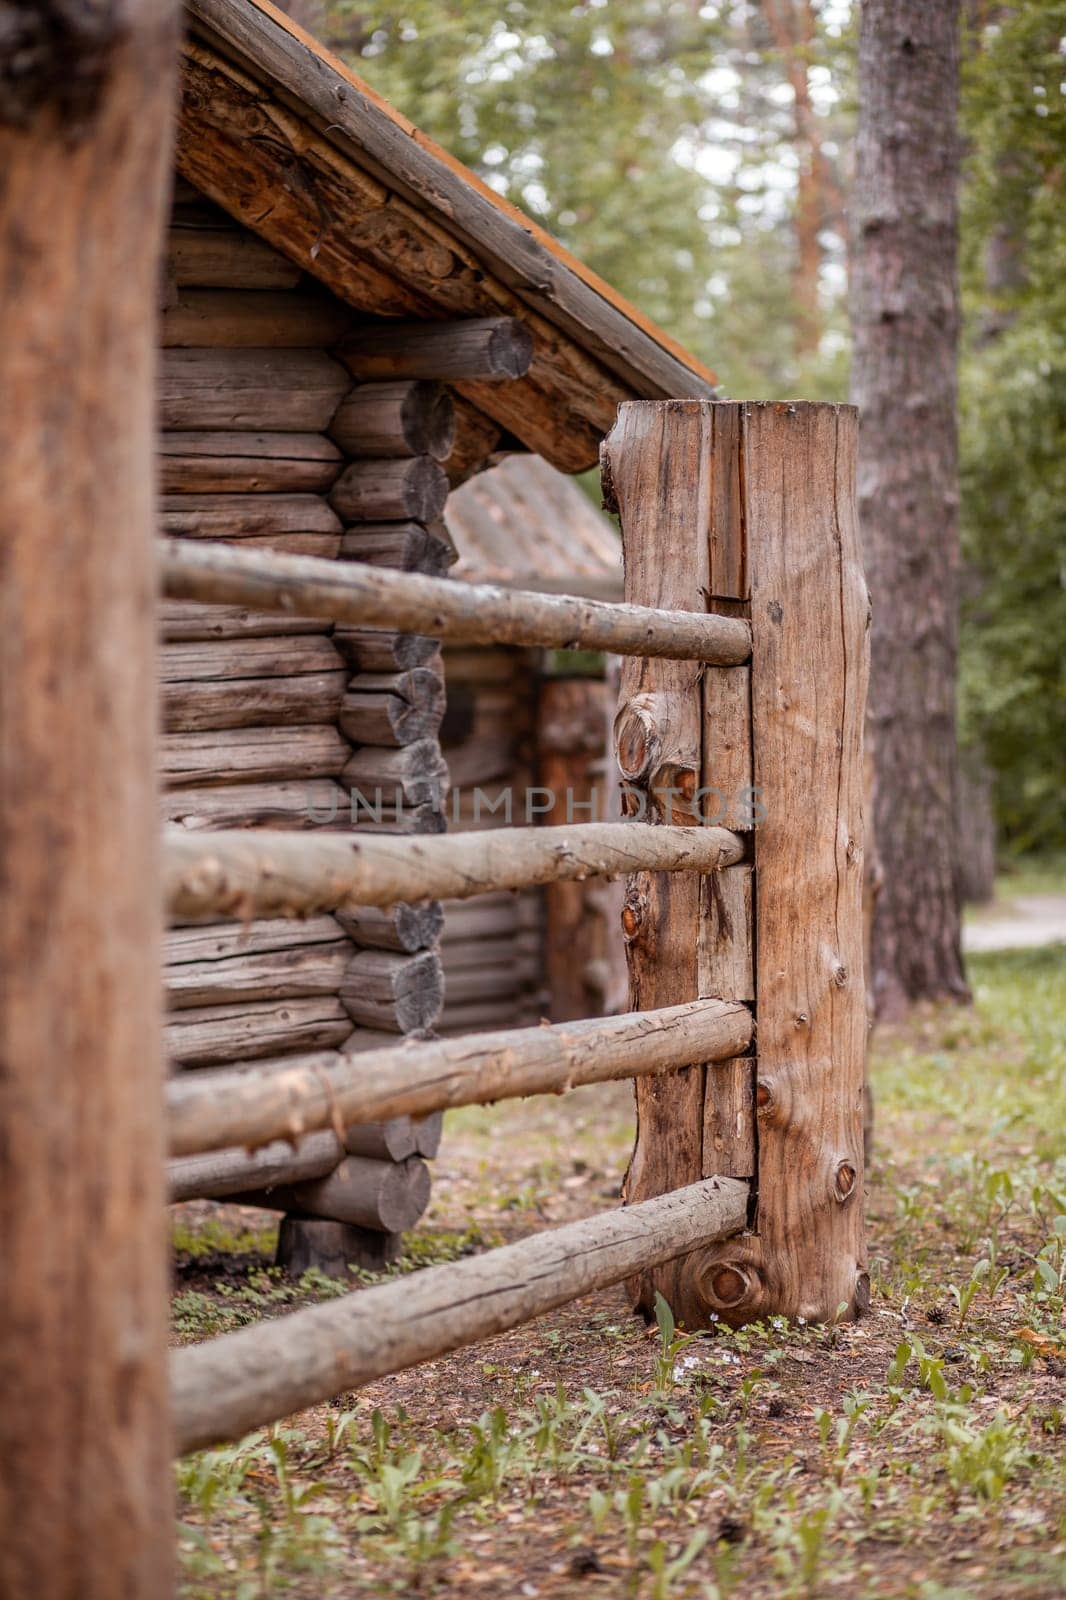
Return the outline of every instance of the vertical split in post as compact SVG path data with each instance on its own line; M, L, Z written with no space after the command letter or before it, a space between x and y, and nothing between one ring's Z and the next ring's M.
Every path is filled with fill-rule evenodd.
M754 1177L753 1231L643 1275L632 1291L645 1311L659 1289L690 1328L717 1318L737 1324L776 1313L819 1321L863 1310L867 1297L862 1199L862 1095L865 1016L862 975L862 726L868 662L868 608L856 527L854 481L856 418L852 408L813 404L733 404L689 401L625 404L604 449L606 491L623 520L627 601L749 615L754 636L751 667L699 670L686 663L632 661L624 667L616 734L621 777L633 790L628 806L655 821L715 821L753 832L753 862L700 880L641 874L630 879L623 919L634 1008L716 995L755 1003L757 1061L690 1069L637 1085L638 1135L626 1191L633 1202L712 1174Z

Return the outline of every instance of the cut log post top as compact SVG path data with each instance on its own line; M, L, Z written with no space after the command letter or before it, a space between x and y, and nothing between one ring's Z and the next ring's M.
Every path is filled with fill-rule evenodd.
M653 1263L672 1258L745 1227L749 1185L725 1178L709 1180L639 1205L565 1226L460 1262L424 1270L398 1283L388 1283L175 1352L172 1368L176 1443L180 1453L238 1437L252 1429L332 1396L503 1331L595 1289L608 1286Z
M491 317L444 323L392 322L367 324L357 329L338 347L337 354L358 380L433 379L457 381L505 381L523 377L531 365L534 349L533 336L517 318Z
M160 551L164 591L169 598L209 601L370 626L386 621L393 628L469 643L606 650L617 654L701 661L723 666L738 665L750 658L751 634L748 622L732 617L663 610L475 585L462 585L439 579L298 557L165 540Z
M465 898L497 888L517 889L550 882L643 871L708 873L741 860L746 846L741 836L716 827L668 827L629 822L492 830L439 838L313 836L280 832L225 831L190 834L167 829L163 874L167 904L173 916L190 919L211 913L240 919L250 914L302 916L315 911L441 898Z
M193 1074L167 1084L170 1148L177 1155L241 1145L251 1147L337 1125L348 1128L407 1116L420 1117L457 1106L539 1093L558 1093L580 1084L671 1072L691 1064L730 1060L748 1049L754 1032L750 1010L742 1003L711 999L649 1012L492 1033L476 1038L406 1042L398 1047L337 1054L323 1053L295 1063L272 1063L269 1070L212 1072L209 1083Z

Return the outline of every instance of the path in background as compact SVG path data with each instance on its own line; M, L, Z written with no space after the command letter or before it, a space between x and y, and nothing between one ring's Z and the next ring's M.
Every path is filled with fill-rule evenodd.
M1066 893L1024 894L993 902L990 906L977 908L963 930L963 949L968 954L980 952L1042 946L1066 939Z

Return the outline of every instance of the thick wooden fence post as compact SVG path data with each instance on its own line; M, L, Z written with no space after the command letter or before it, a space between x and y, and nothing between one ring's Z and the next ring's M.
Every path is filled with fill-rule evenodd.
M644 1009L712 996L752 1002L756 1021L754 1058L637 1082L638 1136L627 1184L627 1199L637 1202L715 1173L754 1180L750 1232L645 1273L631 1286L637 1303L648 1312L659 1289L689 1328L717 1318L735 1325L775 1313L819 1321L862 1312L868 1299L864 1238L862 1109L865 1009L862 964L862 725L868 665L868 609L855 516L856 412L834 405L680 401L625 404L604 448L605 495L622 517L627 602L750 617L754 647L750 666L700 669L695 663L629 659L624 662L615 743L630 810L657 822L720 823L751 835L751 859L702 879L642 873L630 878L622 920L629 960L631 1006Z
M177 44L175 8L166 0L128 0L123 4L0 5L0 266L5 318L0 354L0 1294L4 1378L0 1420L0 1593L12 1600L162 1600L170 1593L172 1508L166 1369L166 1268L159 987L160 900L155 792L153 449L155 312Z

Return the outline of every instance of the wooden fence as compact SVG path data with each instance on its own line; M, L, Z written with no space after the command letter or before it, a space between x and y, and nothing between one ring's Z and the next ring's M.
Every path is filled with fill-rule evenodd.
M628 821L438 837L230 832L167 835L161 876L168 910L182 917L293 916L481 893L591 875L627 875L623 922L632 991L630 1015L365 1052L175 1078L166 1088L171 1193L244 1194L274 1183L313 1215L318 1186L331 1185L324 1213L358 1220L367 1199L363 1129L460 1105L631 1077L636 1085L639 1127L623 1209L173 1353L171 1407L178 1451L232 1438L307 1405L508 1328L588 1291L626 1280L635 1303L649 1311L659 1289L688 1328L779 1314L811 1321L859 1314L867 1299L863 1236L862 1093L865 1016L861 950L861 742L868 622L854 514L855 415L847 407L680 402L628 403L605 446L605 491L621 517L626 559L626 605L508 592L297 557L165 545L160 552L166 596L322 617L467 642L491 640L609 650L625 656L616 732ZM159 1309L150 1337L162 1337L164 1253L155 1247L157 1182L142 1192L126 1168L139 1129L128 1123L97 1143L99 1191L126 1197L121 1222L141 1239ZM166 1438L158 1397L115 1423L117 1452L140 1429ZM132 923L109 971L146 978ZM150 850L136 855L142 898L155 892ZM113 851L105 864L113 889L130 871ZM404 1195L373 1198L403 1225Z

